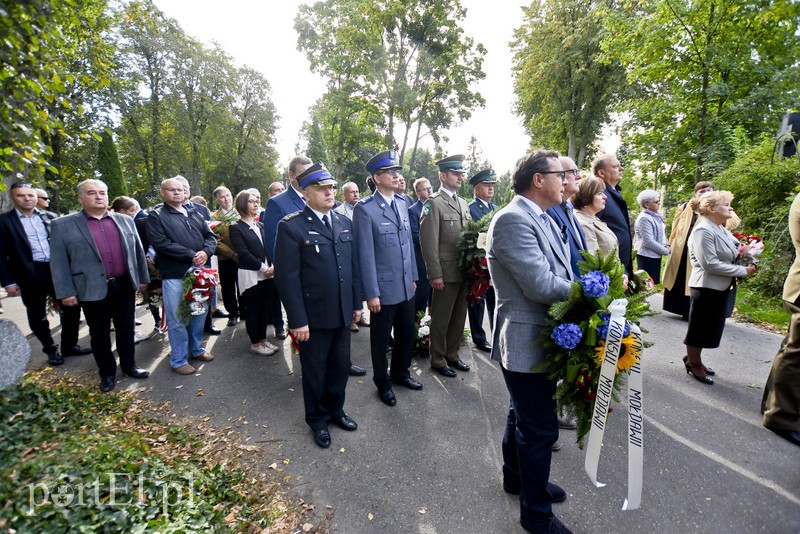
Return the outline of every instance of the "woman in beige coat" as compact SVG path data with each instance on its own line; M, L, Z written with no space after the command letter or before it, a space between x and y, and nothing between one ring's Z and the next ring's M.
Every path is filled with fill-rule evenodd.
M585 236L588 252L595 253L598 249L606 256L618 249L618 239L611 229L595 215L605 208L606 198L605 190L607 185L602 180L593 177L579 181L579 190L571 198L575 210L574 214L576 219L581 226Z

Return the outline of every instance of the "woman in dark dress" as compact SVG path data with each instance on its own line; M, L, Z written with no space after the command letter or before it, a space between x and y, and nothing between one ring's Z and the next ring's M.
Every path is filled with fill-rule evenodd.
M689 291L687 280L690 273L688 246L689 238L698 216L691 208L688 202L678 208L674 219L669 241L671 250L664 273L663 282L664 288L663 310L680 315L685 319L688 318L690 302ZM696 197L713 190L713 185L709 182L698 182L694 188L694 196Z

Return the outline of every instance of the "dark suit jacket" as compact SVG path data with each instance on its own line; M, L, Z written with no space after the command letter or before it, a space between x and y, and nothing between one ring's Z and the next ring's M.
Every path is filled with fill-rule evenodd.
M12 208L10 211L0 215L0 286L5 287L16 284L22 287L33 282L34 278L34 267L33 258L29 242L22 224L19 220L16 209ZM49 236L51 223L56 217L54 213L38 210Z
M607 183L605 192L607 197L605 209L599 212L597 216L601 221L605 222L608 226L618 238L619 246L618 251L620 260L629 275L633 273L632 256L632 237L629 220L629 212L627 204L618 190Z
M229 235L231 243L238 256L238 267L245 270L260 271L262 264L266 262L266 251L261 239L253 231L248 224L238 221L231 224L229 230ZM263 232L263 227L262 223L258 222L259 231Z
M424 202L418 200L417 202L411 205L408 209L409 217L409 221L412 237L414 244L418 250L419 244L420 222L420 218Z
M264 243L266 250L269 263L274 265L275 255L275 247L278 224L285 216L301 210L305 207L305 202L298 195L291 186L287 190L269 199L264 210L260 216L260 220L264 226Z
M479 199L474 199L468 204L471 216L473 221L477 221L493 211L497 209L497 205L493 203L489 203L491 207L487 208Z
M576 220L575 225L578 233L576 234L565 210L568 209L564 203L560 205L548 209L547 213L558 223L560 228L566 227L568 238L568 243L571 255L570 259L574 276L578 278L580 274L577 263L583 259L580 251L586 250L586 240L580 225Z
M77 295L78 300L85 302L99 301L106 298L108 286L103 262L92 234L82 211L56 219L52 225L51 260L50 265L56 296L59 300ZM138 285L149 282L148 269L142 247L132 218L124 214L108 213L120 232L120 242L127 272L130 278L133 291L138 290Z
M361 310L361 291L358 273L357 255L352 223L348 218L331 211L332 232L327 229L312 210L308 207L283 219L278 226L275 249L275 280L287 314L289 327L293 329L307 325L311 328L339 328L350 324L355 310Z

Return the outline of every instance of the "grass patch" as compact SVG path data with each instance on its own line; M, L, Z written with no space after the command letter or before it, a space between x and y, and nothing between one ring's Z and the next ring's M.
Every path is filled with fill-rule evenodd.
M126 391L103 395L96 388L48 370L26 376L21 386L0 391L0 531L35 532L259 532L269 527L269 532L294 532L300 524L300 506L288 503L276 484L262 475L253 477L237 466L243 455L258 449L231 441L226 435L200 423L188 427L162 422L156 415L165 410Z
M735 320L752 323L763 328L786 334L790 315L782 306L782 299L778 297L766 297L750 289L745 285L740 285L737 289Z

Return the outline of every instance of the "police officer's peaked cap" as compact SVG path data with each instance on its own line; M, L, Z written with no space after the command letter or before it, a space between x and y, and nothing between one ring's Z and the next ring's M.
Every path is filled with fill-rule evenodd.
M398 159L397 152L393 150L381 152L372 157L365 166L365 170L371 175L383 170L396 169L400 169L403 167L398 164Z
M337 182L326 168L320 163L316 163L297 176L298 184L304 189L310 186L336 184Z

